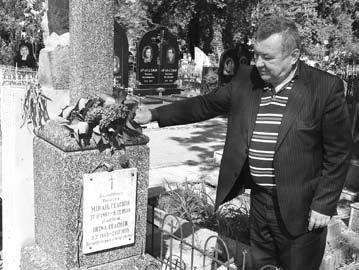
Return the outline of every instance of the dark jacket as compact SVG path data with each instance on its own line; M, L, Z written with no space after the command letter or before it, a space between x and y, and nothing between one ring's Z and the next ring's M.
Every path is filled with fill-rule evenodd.
M308 214L311 209L326 215L335 215L337 202L341 193L347 171L351 140L349 118L344 96L343 83L338 77L311 67L299 61L296 74L297 78L290 93L289 98L280 129L277 144L275 149L274 164L279 205L282 218L289 233L295 236L305 232L308 225ZM233 80L225 86L209 94L157 108L155 113L158 117L159 126L164 126L197 122L223 114L228 114L228 122L226 140L220 170L216 201L216 207L231 199L239 193L245 184L251 182L248 166L248 151L263 88L263 83L255 67L241 66Z

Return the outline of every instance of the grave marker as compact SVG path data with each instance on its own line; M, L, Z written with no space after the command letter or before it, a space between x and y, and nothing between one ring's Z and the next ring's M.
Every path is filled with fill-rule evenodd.
M129 47L126 32L122 26L117 22L115 20L114 25L114 68L113 72L115 84L121 87L128 87L128 64L129 52L128 54Z
M137 168L130 168L109 172L102 172L83 175L83 241L83 245L82 249L85 254L92 253L98 251L134 244L135 237L136 204L137 172Z
M177 87L179 56L179 48L176 36L172 35L165 27L161 27L148 32L144 35L139 43L137 50L137 75L138 85L134 92L135 94L144 95L149 95L158 94L159 89L163 87L165 95L181 92Z
M143 256L145 247L149 158L148 138L142 134L125 141L126 151L105 149L100 151L93 139L85 145L79 145L67 129L62 126L55 120L51 120L38 132L34 142L34 186L35 208L35 243L23 247L21 256L21 270L82 270L86 269L99 270L111 270L144 269L150 262L157 263L149 256ZM70 103L74 104L80 98L105 94L112 95L113 87L114 37L113 0L92 1L84 0L70 0Z
M48 2L48 7L47 14L48 22L49 33L50 35L53 31L54 32L59 35L61 35L69 31L69 0L47 0Z

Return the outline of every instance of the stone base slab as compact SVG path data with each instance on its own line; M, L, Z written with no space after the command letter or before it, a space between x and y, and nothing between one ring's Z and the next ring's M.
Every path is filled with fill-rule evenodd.
M151 95L158 95L158 91L155 89L142 89L136 88L138 89L134 89L133 92L136 95L142 96ZM165 89L165 91L161 94L163 95L180 94L182 90L182 89L175 88L173 89Z
M156 259L151 256L147 254L136 256L131 257L95 266L88 267L83 265L77 267L69 268L65 268L61 267L45 252L38 246L33 244L23 247L21 253L21 262L20 269L23 270L85 270L89 269L94 270L127 270L131 269L136 270L144 270L151 265L153 268L148 269L161 269L160 263Z
M149 157L149 149L146 145L126 146L126 151L114 151L113 153L108 149L101 151L97 149L85 151L64 152L57 147L64 149L61 139L57 144L53 140L49 143L41 138L35 137L34 142L34 177L35 232L36 244L49 255L62 268L70 269L77 266L79 260L81 265L96 266L143 254L146 229L147 199ZM80 234L83 220L81 203L83 175L93 171L101 163L105 163L117 170L124 168L137 168L138 172L136 198L135 244L109 249L104 251L85 254L82 250Z

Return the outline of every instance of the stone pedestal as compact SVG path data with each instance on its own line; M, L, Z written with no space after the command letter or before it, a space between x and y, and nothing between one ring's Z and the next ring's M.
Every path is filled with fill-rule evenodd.
M89 268L85 266L72 268L69 270L85 270L89 269L94 270L136 270L161 269L160 263L150 255L146 254L146 255L135 256L127 258L122 260L118 260L108 263L99 265ZM66 270L69 268L64 268L59 266L53 258L46 254L42 249L35 245L30 245L23 247L22 251L21 270ZM145 268L148 266L153 266L153 268Z
M107 149L101 152L91 144L81 148L71 136L68 131L54 121L50 121L34 140L34 181L35 213L35 244L26 246L22 250L21 268L25 270L70 269L137 269L128 265L137 265L139 270L147 258L143 256L145 247L147 195L149 164L149 150L147 146L148 138L142 135L131 142L127 142L125 151L116 151L112 153ZM85 254L82 250L82 236L83 214L82 208L83 182L83 175L92 173L100 164L107 164L115 170L120 170L126 168L137 168L136 212L135 233L135 239L133 244Z

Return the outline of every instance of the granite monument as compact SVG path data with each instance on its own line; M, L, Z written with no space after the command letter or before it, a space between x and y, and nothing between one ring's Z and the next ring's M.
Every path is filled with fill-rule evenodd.
M144 253L145 247L149 158L148 138L140 133L134 138L125 138L121 149L106 148L100 150L95 140L91 140L84 144L80 144L73 137L75 133L60 124L58 120L53 119L47 123L34 140L34 157L35 243L23 247L21 257L21 270L110 270L145 269L147 265L157 264L154 259ZM112 94L113 86L114 24L113 17L113 0L98 1L72 0L70 4L70 98L70 105L79 104L78 99L90 96Z
M160 27L156 29L148 32L140 40L137 50L137 79L138 83L137 87L134 91L135 94L142 95L152 95L157 94L160 92L166 95L176 93L180 93L180 90L177 85L179 62L180 57L179 52L179 48L176 36L171 33L164 27Z

